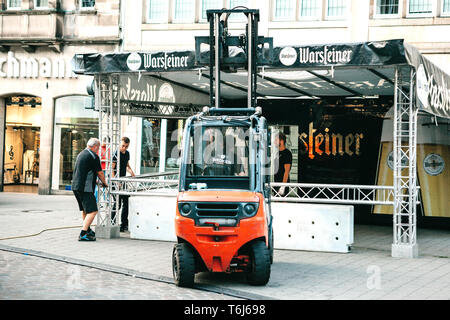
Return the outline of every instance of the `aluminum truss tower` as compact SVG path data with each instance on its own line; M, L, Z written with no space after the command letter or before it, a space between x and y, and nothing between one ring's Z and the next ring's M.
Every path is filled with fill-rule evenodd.
M106 145L106 150L100 151L105 153L101 160L105 165L105 178L108 184L106 188L98 186L98 205L97 224L95 229L97 238L115 238L120 236L119 227L119 195L112 192L114 185L112 184L113 172L113 158L114 152L118 152L120 140L120 114L119 75L109 75L98 74L95 78L96 92L99 92L96 96L96 109L99 113L99 138L102 144ZM120 158L118 155L117 160L117 168L120 168Z
M416 153L417 131L417 117L418 109L415 103L415 85L416 73L414 69L409 67L397 67L395 74L395 89L394 96L395 100L394 111L394 130L393 134L394 154L394 203L393 226L393 241L391 253L393 257L403 257L414 258L418 256L418 248L416 240L417 212Z

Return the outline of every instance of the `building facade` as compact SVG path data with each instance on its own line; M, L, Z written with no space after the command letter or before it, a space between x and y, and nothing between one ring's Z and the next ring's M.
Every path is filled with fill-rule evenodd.
M208 36L209 26L206 19L206 10L225 8L229 9L239 6L260 10L259 35L273 38L273 46L295 46L332 43L361 42L400 39L418 48L421 53L446 72L450 74L450 0L206 0L132 0L122 7L124 44L123 51L178 51L195 49L195 36ZM301 106L296 102L283 100L263 107L272 130L282 130L287 135L287 145L293 155L293 162L290 178L291 182L382 185L392 185L392 129L392 122L388 111L393 106L382 102L377 103L381 116L368 115L368 112L356 113L339 112L328 108ZM418 176L424 187L442 191L422 192L421 216L438 217L450 217L446 209L449 204L445 192L448 188L449 170L445 163L450 161L449 121L420 114L418 133ZM163 171L176 161L166 153L171 147L168 139L173 131L182 125L182 120L146 119L129 117L129 121L139 128L136 136L129 132L136 144L136 159L133 164L138 172L149 172L149 166L153 165L153 171ZM306 138L314 133L324 136L329 132L337 135L361 137L361 154L348 155L344 153L342 157L312 157L305 152L308 147ZM228 20L228 31L232 34L239 35L245 27L245 17L231 15ZM365 210L391 221L392 208L385 206L374 206ZM360 80L360 88L383 84ZM310 86L322 86L322 80L312 79ZM259 78L258 85L274 85ZM152 140L152 156L146 141Z
M86 88L92 81L92 77L78 76L72 72L71 59L75 53L115 51L120 49L120 0L91 0L0 0L0 133L0 165L2 169L0 176L0 190L22 192L37 192L42 195L70 188L75 157L85 146L88 139L93 136L98 136L98 115L93 110L93 99L88 94Z
M241 6L260 10L259 34L273 39L274 46L292 46L347 42L361 42L400 39L415 46L428 58L446 72L450 74L450 0L127 0L84 1L80 0L0 0L0 132L5 132L0 148L2 173L0 188L36 185L40 194L58 193L70 190L73 161L89 137L98 135L97 112L93 111L91 98L87 95L86 86L93 80L88 77L74 75L71 71L70 61L75 53L89 53L115 51L172 51L195 50L195 36L208 36L209 26L206 20L206 10ZM382 117L314 106L300 105L294 100L280 102L275 100L264 107L272 130L281 130L287 135L287 146L292 152L293 162L290 178L291 182L392 185L392 140L387 100L378 104ZM121 122L122 134L131 138L130 163L136 174L178 170L177 159L184 119L123 116ZM450 216L446 209L450 204L444 194L448 187L450 154L449 121L420 114L418 133L418 178L435 192L422 195L422 216ZM309 136L327 133L360 138L360 154L353 152L335 158L306 153ZM159 83L146 85L131 77L123 86L123 93L137 92L150 96L149 88L158 88L158 101L172 101L174 87ZM245 17L230 15L228 22L230 34L240 34L245 26ZM391 208L375 205L370 211L391 220ZM354 85L363 87L383 84L363 81ZM321 80L313 79L308 86L322 86ZM197 101L208 101L208 96L199 94ZM274 86L260 78L258 85Z

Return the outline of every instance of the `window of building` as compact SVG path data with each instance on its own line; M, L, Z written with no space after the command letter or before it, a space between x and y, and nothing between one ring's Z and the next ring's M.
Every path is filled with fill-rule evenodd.
M169 2L165 0L149 0L148 3L148 16L147 21L150 23L166 23L168 22L168 18Z
M450 16L450 0L442 0L442 4L441 15L444 16Z
M53 153L52 189L61 190L71 190L73 174L73 170L77 156L86 146L87 141L92 137L98 137L98 114L92 108L92 97L84 96L67 96L56 99L55 104L55 123L54 128Z
M327 0L326 3L327 4L326 11L326 18L329 20L341 19L345 18L346 14L346 8L347 10L346 4L347 0Z
M408 5L407 16L430 16L434 15L435 0L408 0Z
M81 8L93 8L95 5L95 0L81 0L80 5L81 3Z
M231 9L235 8L236 7L243 7L241 8L236 8L239 9L244 9L244 7L250 9L249 6L249 1L247 0L229 0L228 3L228 8ZM241 14L231 14L228 19L230 20L228 21L238 22L242 22L247 21L246 17L244 14L240 13Z
M34 3L34 7L37 8L48 8L48 0L35 0Z
M236 7L240 6L248 8L249 2L249 0L230 0L228 1L229 5L229 9L232 9ZM251 9L250 7L249 9Z
M195 20L195 0L174 0L173 22L178 23L193 23Z
M7 8L10 9L21 9L21 5L22 1L20 0L8 0L7 3Z
M296 5L296 1L294 0L275 0L274 3L274 12L273 17L275 21L288 21L295 20Z
M223 1L221 0L201 0L201 20L206 21L207 19L206 11L210 9L222 9L223 7Z
M307 20L320 19L321 17L321 9L322 0L300 0L299 3L299 16L301 20Z
M401 5L399 0L376 0L375 7L375 16L378 17L399 17L401 12L400 8L400 4Z

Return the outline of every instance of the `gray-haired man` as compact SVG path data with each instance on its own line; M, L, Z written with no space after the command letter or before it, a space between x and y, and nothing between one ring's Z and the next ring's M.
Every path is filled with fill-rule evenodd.
M101 165L99 156L97 155L100 145L100 141L96 138L92 138L87 142L87 146L77 157L73 174L72 189L78 203L80 211L82 211L83 226L79 237L79 241L96 241L95 234L90 228L91 225L98 211L97 204L94 193L95 191L96 178L98 177L105 186L107 185Z

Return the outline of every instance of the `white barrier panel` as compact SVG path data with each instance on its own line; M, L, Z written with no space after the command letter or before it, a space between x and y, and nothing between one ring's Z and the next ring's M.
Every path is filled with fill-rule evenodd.
M272 207L275 249L301 250L335 252L349 252L349 246L353 243L353 206L321 204L287 203L273 202ZM174 222L176 206L176 196L146 196L131 196L129 200L129 224L130 238L137 239L167 241L176 241Z
M172 196L130 196L129 201L129 224L130 238L137 239L167 241L176 241L174 223L176 208L176 197Z
M346 253L353 242L354 229L353 206L343 205L290 203L272 202L272 207L274 238L274 249L302 250L313 251L338 252Z

